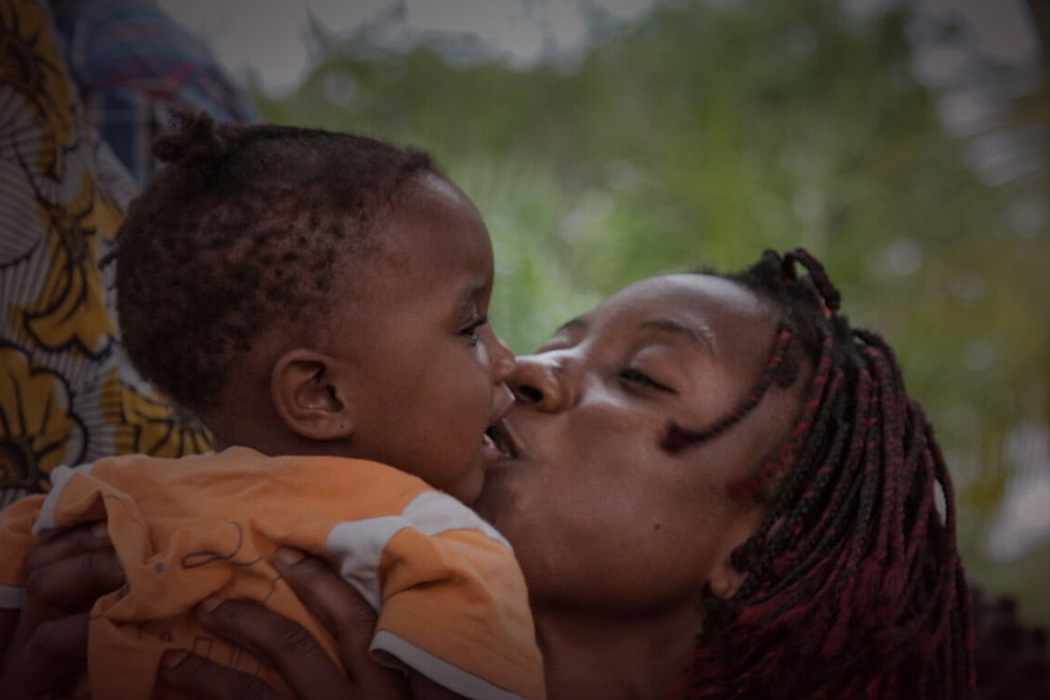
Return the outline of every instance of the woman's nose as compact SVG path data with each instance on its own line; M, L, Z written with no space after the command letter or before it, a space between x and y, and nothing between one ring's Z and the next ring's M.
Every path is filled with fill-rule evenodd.
M530 406L545 412L554 412L563 410L572 404L576 393L563 361L551 352L539 355L527 355L516 358L515 367L507 381L519 404Z

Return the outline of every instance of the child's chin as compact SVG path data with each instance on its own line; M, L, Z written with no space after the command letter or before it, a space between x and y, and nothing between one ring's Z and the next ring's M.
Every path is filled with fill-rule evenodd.
M480 496L482 492L484 484L484 467L478 467L462 478L449 493L454 497L467 505L473 504Z

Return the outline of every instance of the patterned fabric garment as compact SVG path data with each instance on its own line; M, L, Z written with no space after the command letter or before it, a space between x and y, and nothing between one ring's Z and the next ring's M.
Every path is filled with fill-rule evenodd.
M142 0L52 0L51 5L58 32L58 42L87 111L87 118L141 187L157 165L150 151L152 142L166 131L170 110L205 112L220 122L249 123L257 120L251 102L213 58L200 39L188 33L154 3Z
M126 200L135 189L113 155L98 141L85 122L83 110L58 49L48 4L37 0L4 0L0 5L0 247L0 507L26 493L47 491L50 471L60 464L73 465L129 451L169 457L208 451L211 437L197 420L151 389L137 376L122 353L112 303L106 293L112 286L113 265L102 271L98 261L112 249Z

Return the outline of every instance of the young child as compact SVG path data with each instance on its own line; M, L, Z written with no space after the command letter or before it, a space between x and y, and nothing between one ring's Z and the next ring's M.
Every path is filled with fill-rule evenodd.
M325 634L269 563L277 545L291 545L330 557L344 576L381 612L372 648L378 661L408 669L418 688L433 688L419 676L471 698L542 698L543 673L522 576L504 538L465 506L480 494L485 467L503 454L485 430L504 415L513 400L504 382L514 358L486 321L493 280L492 246L476 208L424 154L359 136L277 126L223 127L196 116L184 120L182 132L158 142L154 152L169 163L134 202L118 237L117 305L127 354L143 375L201 417L216 437L217 453L170 461L131 454L52 473L52 493L19 501L0 514L0 607L17 607L25 581L25 560L41 536L76 524L104 519L128 580L123 590L96 601L90 631L88 675L94 700L170 697L154 679L164 649L181 647L241 670L257 670L279 688L281 682L248 653L211 636L193 619L192 608L209 597L252 598L302 623L316 638Z

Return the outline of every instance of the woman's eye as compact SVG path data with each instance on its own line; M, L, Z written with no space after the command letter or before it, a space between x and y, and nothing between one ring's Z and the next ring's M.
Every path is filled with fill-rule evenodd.
M487 317L479 316L473 319L463 328L459 332L459 334L467 339L470 345L475 345L479 342L478 329L487 323L488 321Z
M675 393L672 388L655 380L647 374L636 369L627 368L623 370L619 373L619 377L623 380L630 383L644 386L664 392L671 393Z

